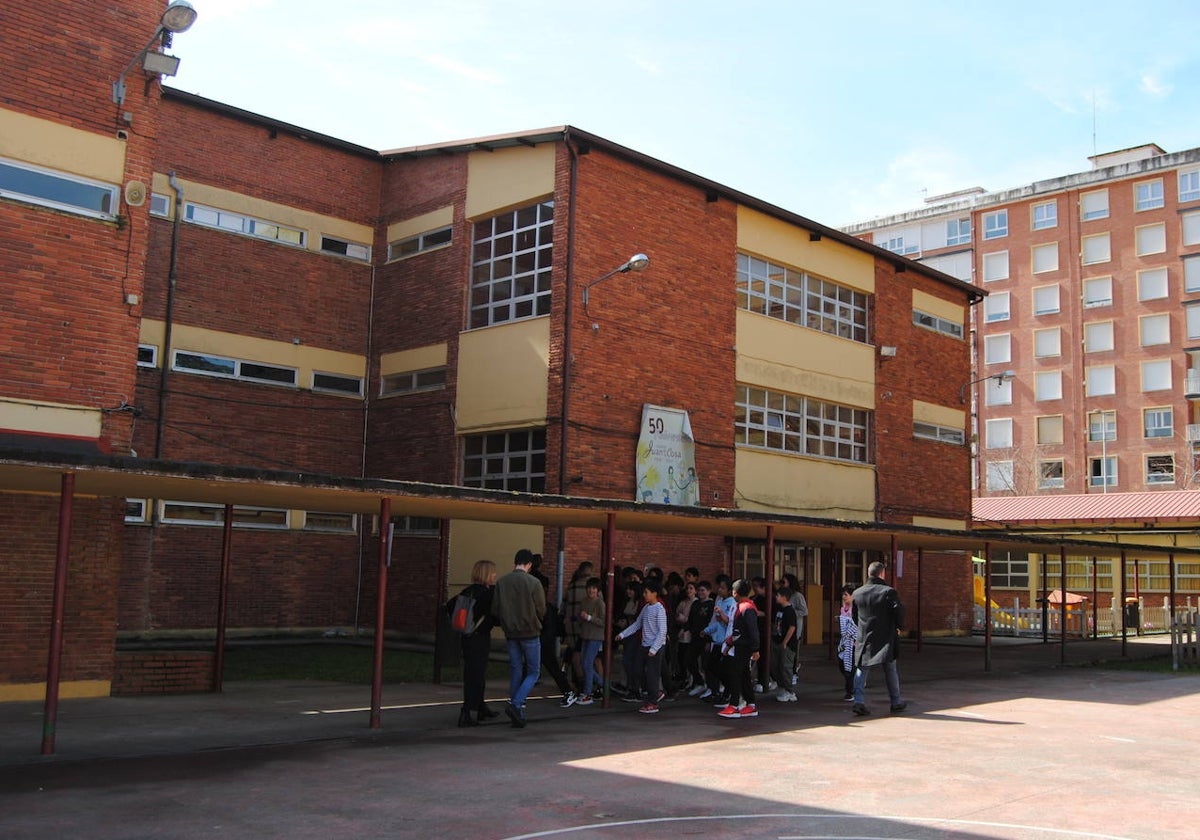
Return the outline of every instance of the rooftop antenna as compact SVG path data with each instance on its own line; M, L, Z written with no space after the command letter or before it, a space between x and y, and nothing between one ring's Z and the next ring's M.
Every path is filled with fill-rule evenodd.
M1093 156L1098 155L1096 125L1097 121L1096 112L1096 100L1095 89L1093 89L1092 94L1093 118L1092 134L1093 144Z

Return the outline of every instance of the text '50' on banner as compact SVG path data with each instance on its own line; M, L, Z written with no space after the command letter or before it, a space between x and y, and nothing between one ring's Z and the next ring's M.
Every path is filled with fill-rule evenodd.
M700 504L700 491L695 462L695 444L687 411L644 404L641 430L636 454L637 501L641 502L693 506Z

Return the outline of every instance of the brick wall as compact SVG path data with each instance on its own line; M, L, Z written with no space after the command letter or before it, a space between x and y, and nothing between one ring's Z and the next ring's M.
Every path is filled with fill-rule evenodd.
M213 686L215 654L210 651L121 651L116 654L111 694L117 696L190 693L211 691Z

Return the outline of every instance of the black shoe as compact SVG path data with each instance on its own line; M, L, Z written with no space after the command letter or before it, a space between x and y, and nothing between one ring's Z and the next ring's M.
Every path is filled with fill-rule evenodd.
M494 719L500 714L484 704L478 711L478 719L481 721Z
M866 716L870 715L869 709L863 704L855 703L852 707L852 713L857 716Z
M479 721L472 718L470 712L464 708L460 713L457 726L461 728L480 726Z
M520 710L511 703L506 704L505 713L510 719L514 728L524 728L526 725L526 721Z
M896 714L904 711L908 705L906 701L902 701L902 702L890 705L890 709L891 713Z

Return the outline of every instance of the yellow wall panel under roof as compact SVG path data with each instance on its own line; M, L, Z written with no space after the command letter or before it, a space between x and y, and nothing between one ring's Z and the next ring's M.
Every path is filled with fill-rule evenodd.
M125 142L110 136L85 131L59 123L0 108L0 156L114 184L121 184L124 178Z
M448 353L448 345L443 343L383 354L380 359L380 376L387 376L399 373L407 373L444 367L447 365Z
M498 577L513 571L513 559L519 549L526 548L536 554L542 552L544 532L542 526L468 520L452 520L450 528L449 589L446 597L459 592L470 580L470 574L475 562L479 560L492 560L495 564ZM553 563L543 562L543 573L553 576Z
M789 513L812 516L867 521L873 520L875 515L875 475L873 466L850 464L794 455L779 454L740 446L736 451L735 470L737 505L739 509Z
M447 206L412 218L395 222L387 227L387 242L394 242L451 225L453 221L453 206Z
M967 528L968 524L965 520L959 519L950 519L938 517L914 516L912 522L913 525L922 527L955 530L962 530Z
M546 143L533 147L500 148L490 152L471 152L468 157L468 178L466 213L468 219L476 219L505 209L512 208L552 195L555 187L556 143Z
M737 381L741 383L814 398L849 406L872 409L875 403L875 375L874 347L740 309L737 313Z
M870 254L828 238L810 242L809 231L746 207L738 206L738 248L789 267L808 271L847 286L869 293L875 292L875 260Z
M37 401L24 401L7 398L0 402L0 429L56 436L99 439L102 429L102 410L70 405Z
M966 416L964 409L953 408L934 404L918 400L913 400L913 421L928 423L948 428L961 429L965 428Z
M459 433L504 428L543 426L546 421L548 393L548 368L550 321L548 317L538 317L465 332L460 337L457 382L456 422Z
M964 305L940 298L919 290L913 289L913 308L939 317L956 324L963 325L966 318L966 310Z
M364 356L284 341L269 340L175 323L172 335L173 349L195 352L295 368L299 371L298 381L302 387L307 387L311 380L312 371L364 378L366 371L366 360ZM140 326L140 342L159 347L159 365L163 360L162 344L165 332L165 322L144 318Z

